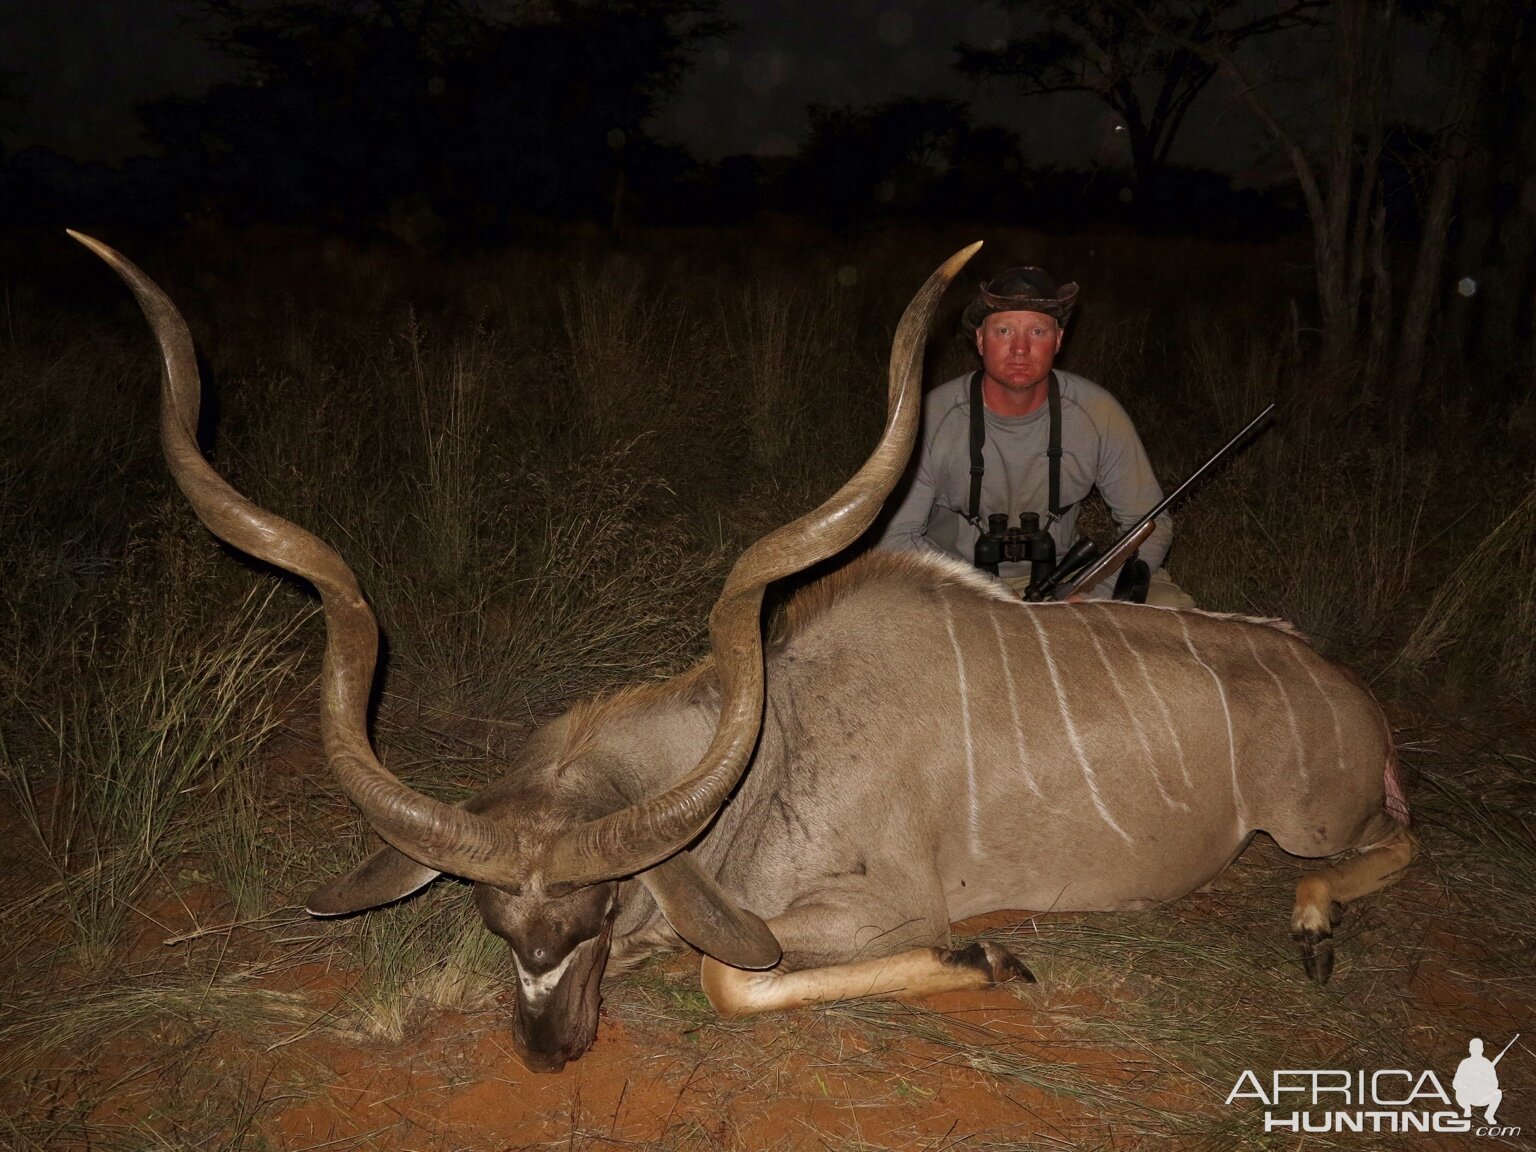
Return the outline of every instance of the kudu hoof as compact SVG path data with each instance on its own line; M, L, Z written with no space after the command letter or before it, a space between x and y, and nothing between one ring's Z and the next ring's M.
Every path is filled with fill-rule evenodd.
M1001 946L989 941L980 941L959 949L939 949L940 960L946 964L973 969L983 974L990 983L998 984L1020 979L1027 983L1036 983L1036 978L1016 956Z
M1322 931L1310 929L1293 935L1300 943L1303 968L1309 977L1321 984L1327 984L1333 970L1334 956L1333 940L1331 931Z

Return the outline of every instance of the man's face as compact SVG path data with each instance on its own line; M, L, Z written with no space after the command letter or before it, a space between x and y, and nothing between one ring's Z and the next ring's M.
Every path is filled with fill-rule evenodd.
M1055 318L1042 313L1027 311L989 313L976 333L977 349L981 357L986 375L1009 391L1026 391L1039 385L1049 374L1061 345L1063 332Z

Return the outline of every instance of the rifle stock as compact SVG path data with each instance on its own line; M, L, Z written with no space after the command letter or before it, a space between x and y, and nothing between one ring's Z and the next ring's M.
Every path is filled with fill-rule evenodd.
M1116 574L1152 533L1156 526L1156 520L1145 520L1119 539L1111 549L1092 563L1070 581L1062 598L1093 587Z

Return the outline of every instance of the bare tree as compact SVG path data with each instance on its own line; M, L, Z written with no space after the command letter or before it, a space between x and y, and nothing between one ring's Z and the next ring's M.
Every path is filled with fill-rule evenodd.
M1383 103L1391 82L1391 43L1397 12L1396 0L1336 0L1332 5L1332 81L1329 136L1320 156L1312 154L1298 129L1275 107L1257 78L1225 42L1194 40L1159 22L1151 9L1142 13L1144 28L1170 38L1232 80L1237 95L1285 152L1297 179L1312 227L1317 296L1323 331L1322 365L1332 374L1340 374L1354 354L1363 311L1368 268L1373 289L1369 364L1381 363L1390 331L1390 292L1385 255L1385 212L1379 180L1383 140Z
M1471 122L1469 177L1457 204L1464 238L1458 253L1458 275L1476 280L1480 291L1468 303L1478 322L1475 342L1456 346L1475 355L1501 398L1533 397L1530 368L1536 363L1536 345L1528 329L1536 322L1536 167L1536 14L1526 5L1503 5L1491 2L1482 7L1490 51ZM1528 332L1521 338L1522 320Z
M1536 87L1528 78L1536 59L1536 20L1526 6L1483 0L1444 3L1428 0L1332 0L1332 83L1328 142L1319 150L1308 150L1297 122L1283 117L1257 77L1223 43L1197 43L1158 24L1155 11L1143 11L1143 27L1172 37L1232 80L1237 98L1249 108L1290 159L1312 225L1318 305L1323 329L1322 365L1337 385L1355 374L1367 385L1391 367L1394 391L1422 399L1433 339L1438 333L1451 354L1460 350L1470 308L1453 309L1449 325L1443 303L1448 248L1459 232L1458 268L1483 267L1488 290L1483 308L1481 361L1504 370L1536 356L1536 348L1515 348L1519 318L1527 307L1536 309L1530 265L1536 250L1536 119L1531 116ZM1454 53L1454 77L1434 143L1421 169L1427 173L1418 244L1396 337L1381 174L1384 102L1391 87L1393 31L1401 14L1441 28L1440 46Z
M1398 340L1395 370L1397 385L1404 396L1417 395L1422 385L1431 326L1439 305L1454 206L1472 144L1472 121L1492 57L1499 4L1490 0L1468 1L1459 7L1463 47L1462 62L1443 117L1422 226L1422 234Z
M1244 19L1239 0L1049 0L1043 5L1022 0L1001 0L1006 8L1043 14L1045 26L998 47L959 44L959 70L971 76L1005 78L1030 95L1083 91L1104 102L1117 114L1126 131L1138 184L1144 189L1155 189L1190 107L1216 74L1221 58L1252 39L1308 23L1327 0L1282 0L1273 12Z

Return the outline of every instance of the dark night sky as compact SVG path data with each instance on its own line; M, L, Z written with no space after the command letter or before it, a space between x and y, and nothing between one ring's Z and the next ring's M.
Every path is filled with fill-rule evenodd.
M231 73L231 66L179 24L180 6L171 0L0 0L0 69L17 74L17 86L27 104L13 118L17 128L9 137L19 146L39 143L80 159L113 161L146 150L132 108L136 101L170 93L195 93Z
M952 71L952 46L962 40L985 43L1006 38L1009 21L997 5L964 5L938 0L850 0L843 4L811 0L724 0L724 14L740 28L727 42L704 49L696 69L662 121L669 134L709 156L733 152L778 153L792 152L806 130L805 106L810 103L861 105L903 95L944 95L976 101L978 118L1008 125L1024 137L1027 152L1070 163L1088 164L1112 132L1101 105L1091 99L1070 97L1045 105L1010 99L1004 89L989 95Z
M808 102L863 105L900 95L948 95L974 100L978 119L1004 124L1019 133L1031 162L1115 169L1128 159L1107 109L1085 95L1022 102L1001 87L982 91L950 70L951 48L959 40L987 43L1008 35L1008 19L995 4L930 0L724 0L724 15L739 27L728 39L705 46L681 91L658 116L659 135L686 144L704 159L735 153L782 154L792 152L804 135ZM0 0L0 68L15 74L26 102L7 137L17 145L42 144L82 159L114 161L145 150L133 114L134 101L170 93L193 94L231 73L232 66L179 22L186 7L174 0ZM1198 105L1173 159L1235 172L1278 169L1266 159L1274 152L1217 80ZM1326 123L1326 82L1312 80L1323 53L1299 46L1275 89L1286 105ZM1433 119L1440 87L1427 77L1427 44L1408 43L1398 62L1404 116Z

